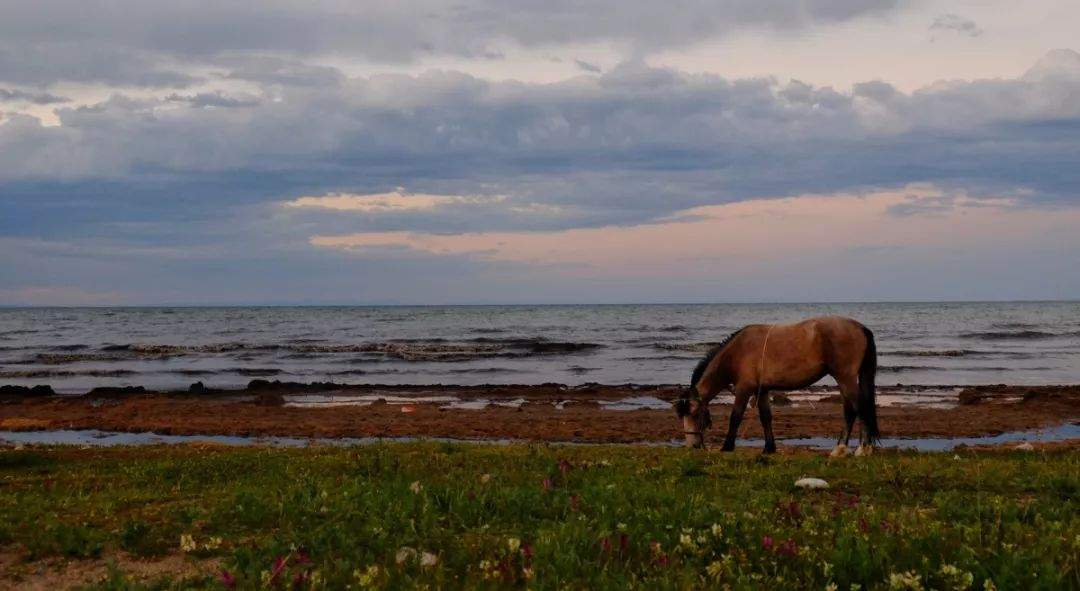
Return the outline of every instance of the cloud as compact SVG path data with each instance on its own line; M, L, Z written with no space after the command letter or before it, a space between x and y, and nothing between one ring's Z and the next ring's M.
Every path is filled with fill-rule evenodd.
M223 94L220 90L213 92L199 93L192 95L182 95L175 93L169 95L165 97L165 101L185 103L197 108L210 107L225 108L252 107L258 105L258 99L252 96L248 95L236 97Z
M45 105L70 102L71 99L43 92L31 92L14 89L15 90L0 88L0 102L26 102L38 105Z
M228 56L341 56L383 63L402 63L433 55L489 59L501 57L500 46L507 43L530 47L601 42L618 44L637 52L687 45L747 28L793 30L894 12L908 3L901 0L730 0L721 4L704 0L678 0L662 3L639 0L538 3L525 0L467 0L451 3L440 0L381 0L359 3L336 0L305 2L238 0L208 3L197 0L154 1L124 0L104 4L70 0L43 0L7 6L0 27L1 51L31 59L13 73L0 67L0 74L43 79L58 76L132 81L132 67L157 72L167 61L201 63ZM107 66L120 51L136 64L118 61Z
M204 74L209 86L182 92L116 92L100 102L56 108L59 125L47 125L32 115L9 113L0 121L0 235L19 241L0 255L0 283L7 285L76 285L104 293L127 276L148 284L130 297L162 301L199 291L193 276L235 287L223 300L262 301L259 289L301 299L322 293L362 294L383 302L396 287L425 290L407 271L470 284L456 293L507 293L493 275L514 276L525 285L548 289L531 269L546 262L577 269L570 248L628 256L649 244L683 246L682 257L720 256L702 244L739 224L693 226L711 215L709 208L807 195L899 193L880 213L909 229L908 247L920 236L913 225L1000 209L994 223L1015 218L1021 230L1039 227L1032 214L1075 206L1080 182L1080 54L1053 51L1018 78L940 82L908 93L881 81L862 83L846 91L795 81L725 78L627 61L598 75L580 76L554 83L495 81L447 70L349 77L331 68L333 84L282 83L280 79L244 80L242 91L219 76ZM379 242L333 248L311 244L312 235L330 239L359 235ZM776 221L751 215L738 223L760 233ZM335 277L337 292L313 288L321 272ZM345 271L372 279L365 291L340 274ZM27 240L68 243L67 249L34 247ZM939 193L902 191L913 184L931 184ZM657 225L689 232L649 235ZM1015 261L1034 251L1017 243ZM679 263L655 259L656 272ZM274 62L264 72L281 72L285 62ZM272 279L296 281L283 291ZM880 244L872 235L861 243Z
M594 73L602 73L602 68L596 64L575 58L574 62L577 67L582 70L587 72Z
M285 208L307 208L366 213L381 213L411 211L428 211L455 204L489 204L504 200L501 196L490 197L419 194L410 193L400 187L389 193L357 195L349 194L333 194L319 197L307 196L282 203Z
M950 32L969 37L980 37L984 32L973 20L949 13L940 15L934 19L929 28L931 32Z
M446 207L415 223L437 225L439 212L453 217L454 231L564 227L643 223L695 206L769 196L895 186L919 181L961 186L972 195L1031 190L1033 203L1075 199L1080 173L1076 160L1080 111L1080 64L1074 51L1055 52L1024 78L947 82L906 94L882 82L859 84L849 93L802 83L762 79L732 80L627 62L603 74L548 84L489 81L450 71L348 78L332 87L286 87L267 92L269 98L256 104L245 95L211 93L135 99L119 94L91 106L57 109L60 126L46 127L30 116L12 116L0 123L0 179L32 209L59 198L91 218L111 209L161 216L171 205L148 206L157 195L182 200L189 212L213 212L316 195L381 193L399 185L427 195L503 195L505 199L480 208ZM562 213L533 219L510 209L544 206ZM245 108L177 108L177 101L193 106L240 106ZM82 191L92 191L94 200L69 202Z

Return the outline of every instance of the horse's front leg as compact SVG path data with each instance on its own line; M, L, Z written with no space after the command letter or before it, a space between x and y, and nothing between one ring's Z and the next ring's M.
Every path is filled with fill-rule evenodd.
M743 417L747 403L750 397L750 392L736 390L735 394L735 398L729 421L728 431L723 444L722 451L733 451L738 430Z

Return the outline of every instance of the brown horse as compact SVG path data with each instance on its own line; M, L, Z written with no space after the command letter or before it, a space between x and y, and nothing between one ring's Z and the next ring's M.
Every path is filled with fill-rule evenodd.
M733 450L738 429L748 401L756 395L760 419L765 437L765 453L773 453L776 448L772 427L772 414L769 391L804 388L828 375L832 376L839 386L843 401L845 424L832 455L844 455L855 419L861 420L860 445L855 455L869 454L879 437L875 399L876 348L873 333L857 321L842 317L820 317L792 324L750 325L738 330L713 349L699 362L692 375L690 388L675 404L678 417L682 420L687 446L702 447L704 443L704 430L712 424L707 404L723 389L730 388L735 398L722 451Z

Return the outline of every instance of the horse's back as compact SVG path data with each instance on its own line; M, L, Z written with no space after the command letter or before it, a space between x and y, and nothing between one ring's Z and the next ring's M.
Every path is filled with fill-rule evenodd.
M790 324L749 325L740 332L740 354L736 373L743 378L756 382L761 372L765 372L767 385L780 389L790 389L804 387L826 375L854 377L861 363L867 343L863 325L851 318L836 316L811 318ZM762 353L767 357L767 362L762 364Z

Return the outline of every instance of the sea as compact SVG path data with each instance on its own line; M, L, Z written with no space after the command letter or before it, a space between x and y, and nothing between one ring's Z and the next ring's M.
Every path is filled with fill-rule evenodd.
M1080 383L1080 302L1015 302L971 303L934 303L460 306L0 308L0 385L50 385L59 393L77 394L99 386L142 386L152 389L186 389L196 381L210 388L235 388L255 379L348 384L463 384L685 384L697 360L714 344L742 326L755 323L785 323L823 314L855 317L875 332L879 353L878 383L934 386L988 384L1033 385Z

